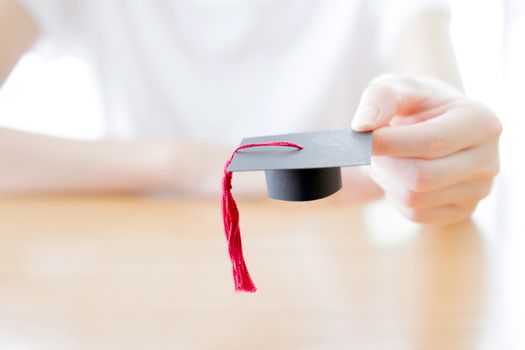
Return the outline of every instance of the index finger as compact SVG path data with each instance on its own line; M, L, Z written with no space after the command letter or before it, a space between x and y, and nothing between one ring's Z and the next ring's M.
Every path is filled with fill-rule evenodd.
M499 135L500 128L497 119L490 110L482 108L474 102L464 102L452 107L441 115L418 123L406 125L385 127L377 129L373 132L373 155L414 158L431 159L440 158L480 144Z

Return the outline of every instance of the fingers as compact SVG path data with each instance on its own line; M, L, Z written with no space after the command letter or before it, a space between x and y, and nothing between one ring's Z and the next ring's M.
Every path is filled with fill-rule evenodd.
M492 179L481 179L465 181L446 188L428 192L414 192L394 181L381 169L376 167L372 169L371 176L385 191L386 197L389 198L403 216L412 221L425 224L447 224L463 220L471 214L479 201L490 193Z
M398 206L398 209L405 218L418 223L444 225L455 223L468 218L476 208L476 202L469 206L464 206L450 205L425 209L417 209Z
M444 157L461 150L476 146L489 140L497 139L501 132L501 125L492 111L478 103L467 101L462 101L450 105L450 109L437 118L428 119L416 124L380 128L374 131L373 140L373 155L378 155L411 158L434 159Z
M410 220L423 223L448 223L462 220L470 215L479 201L490 192L492 180L499 170L498 140L501 133L501 125L495 114L481 104L465 99L460 91L443 82L433 79L397 77L373 83L364 91L351 127L357 131L373 131L373 141L372 176L375 181Z
M499 170L499 162L497 140L469 149L459 152L447 157L433 160L402 158L398 158L379 156L373 156L373 168L378 167L391 178L391 180L412 191L417 192L427 192L450 186L468 180L478 178L491 178L496 175Z
M382 188L387 192L389 197L399 205L407 208L416 209L425 209L449 205L468 205L479 201L487 196L490 192L492 184L492 179L479 179L466 181L438 190L427 192L416 192L392 182L381 173L377 171L372 173L373 178L376 182L380 183Z
M376 129L376 128L388 125L389 121L396 115L398 102L398 94L389 84L383 83L377 83L368 87L363 93L357 110L352 121L352 128L357 131L367 131Z
M370 131L385 126L389 125L390 121L397 116L411 116L419 113L421 118L428 117L427 112L441 106L447 101L451 100L460 96L460 92L456 89L447 84L434 79L409 77L405 76L394 76L394 77L378 81L371 84L364 90L360 101L352 122L352 128L357 131Z

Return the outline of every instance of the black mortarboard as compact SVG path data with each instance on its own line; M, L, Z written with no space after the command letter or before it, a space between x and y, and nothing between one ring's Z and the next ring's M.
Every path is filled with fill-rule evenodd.
M231 172L265 170L269 198L292 201L303 201L319 199L330 195L336 192L342 187L341 172L341 167L363 165L370 164L372 143L371 133L361 133L348 129L343 130L335 130L277 135L247 138L242 140L241 145L263 143L275 141L285 141L294 143L302 147L302 149L272 146L268 147L260 147L238 150L235 154L227 170Z
M338 191L342 187L341 172L340 167L370 164L371 152L371 134L355 132L351 130L333 130L326 131L277 135L249 138L244 139L239 147L233 151L232 155L225 165L222 187L222 214L235 285L237 291L255 292L256 288L247 269L242 250L241 236L239 224L239 212L231 191L232 187L232 172L265 170L268 192L270 198L293 201L301 201L319 199L330 195Z

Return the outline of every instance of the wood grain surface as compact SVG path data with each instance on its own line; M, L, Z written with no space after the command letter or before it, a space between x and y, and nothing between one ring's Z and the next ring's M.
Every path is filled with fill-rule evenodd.
M525 329L523 241L510 234L500 235L475 220L448 227L430 228L405 222L384 201L362 207L342 206L330 201L291 203L271 201L239 201L246 260L259 291L254 295L234 293L218 202L209 200L122 196L79 196L47 197L4 198L0 203L0 349L383 349L525 349Z

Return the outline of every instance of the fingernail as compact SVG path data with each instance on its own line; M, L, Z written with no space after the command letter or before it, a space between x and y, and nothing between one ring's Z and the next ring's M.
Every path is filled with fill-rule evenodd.
M366 131L373 127L377 118L379 114L379 110L376 106L368 105L367 106L359 107L356 112L352 121L352 128L357 131Z

